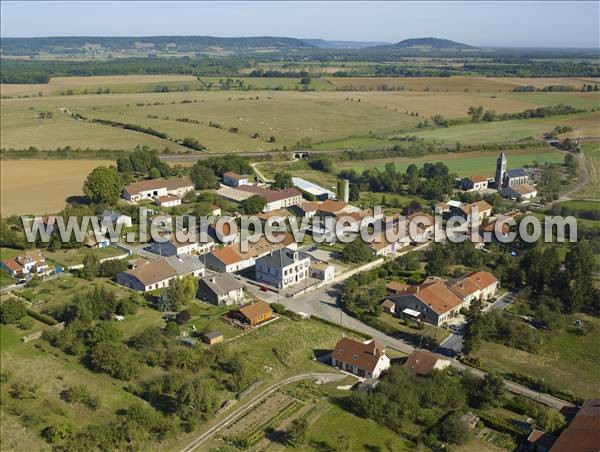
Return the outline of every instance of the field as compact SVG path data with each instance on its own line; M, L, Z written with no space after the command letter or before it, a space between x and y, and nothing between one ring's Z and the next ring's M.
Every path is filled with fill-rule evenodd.
M52 213L63 209L68 197L82 194L83 183L88 173L93 169L99 166L107 166L115 163L111 161L95 160L5 160L0 164L2 185L1 196L1 215L7 215L31 213L36 214Z
M597 343L600 338L600 323L597 318L580 314L576 318L583 321L585 326L585 333L581 335L570 332L562 332L558 334L551 332L539 332L542 337L542 351L538 354L534 354L490 342L483 342L481 348L473 356L480 359L483 365L504 372L515 372L537 378L544 378L546 383L569 390L578 396L586 399L600 396L600 390L598 383L600 376L600 370L597 365L598 355Z
M598 105L598 93L500 93L493 97L488 93L470 92L371 92L295 91L298 79L238 79L262 87L281 87L290 91L265 90L259 91L220 90L159 93L137 93L41 97L2 100L1 147L18 149L33 146L45 150L50 150L68 145L75 148L130 150L139 144L161 151L168 147L171 152L190 151L171 141L140 132L75 120L68 113L78 113L90 119L97 118L138 125L164 132L172 139L194 138L213 152L242 152L289 148L298 144L329 149L360 144L360 140L369 140L370 145L391 146L394 142L373 142L369 136L389 136L415 132L429 140L471 143L515 140L548 132L556 125L573 125L578 135L597 135L598 116L592 114L563 118L557 117L538 120L508 121L480 124L467 124L449 128L423 131L415 128L422 119L439 113L447 117L465 117L469 106L480 105L499 113L520 111L545 105L567 104L591 109ZM206 83L218 83L221 78L206 78ZM52 112L52 118L39 118L45 112ZM314 78L311 83L325 83ZM115 88L126 84L115 83Z
M472 175L493 176L495 169L495 162L498 156L498 152L492 151L442 154L414 158L404 157L346 162L341 162L335 166L339 169L353 169L359 172L367 168L376 168L383 169L386 163L394 162L399 171L404 171L413 162L419 167L428 162L442 162L448 166L450 170L460 176ZM542 150L512 150L506 151L509 168L515 168L527 165L533 165L536 161L540 164L549 163L562 163L564 159L564 153L549 148Z
M598 199L600 196L600 142L589 142L582 145L582 149L587 166L588 172L588 183L584 188L584 189L571 196L575 198L588 199Z
M166 84L176 82L193 82L197 81L196 77L189 75L114 75L112 76L68 77L52 77L49 83L45 84L0 84L0 92L2 96L37 96L39 92L45 95L56 95L69 89L76 91L86 89L93 91L99 88L108 88L112 90L118 90L125 86L130 87L159 84Z

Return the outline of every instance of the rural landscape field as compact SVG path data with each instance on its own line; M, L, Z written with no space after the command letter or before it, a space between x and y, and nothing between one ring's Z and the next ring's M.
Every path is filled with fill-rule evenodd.
M597 2L456 2L115 2L2 2L0 37L0 445L1 451L301 451L305 452L486 451L592 452L600 446L600 296L600 7ZM283 226L273 237L262 230L274 223Z

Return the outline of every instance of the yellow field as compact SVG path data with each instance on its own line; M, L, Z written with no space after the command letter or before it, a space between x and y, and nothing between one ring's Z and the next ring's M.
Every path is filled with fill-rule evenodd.
M2 160L0 164L0 202L0 215L27 214L40 214L57 212L65 206L67 197L82 194L82 188L84 180L91 170L99 166L107 166L115 163L113 161L99 160Z
M447 91L454 92L475 91L490 92L509 91L518 86L532 85L539 88L550 85L568 85L576 87L590 83L598 83L598 79L588 78L506 78L454 76L452 77L327 77L328 81L340 89L347 87L353 87L357 89L363 87L367 90L377 90L383 85L390 87L403 87L407 91L423 91L427 89L431 91Z
M0 94L3 96L13 96L36 95L40 92L46 95L68 89L74 89L92 86L118 84L151 83L186 81L195 81L197 77L190 75L124 75L122 76L101 76L79 77L53 77L48 84L0 84Z

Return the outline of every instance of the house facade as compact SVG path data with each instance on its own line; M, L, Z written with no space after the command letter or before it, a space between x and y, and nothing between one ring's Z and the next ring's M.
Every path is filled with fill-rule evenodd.
M238 187L244 185L249 185L249 175L241 175L234 172L227 172L223 174L223 184L233 187Z
M207 302L221 306L238 305L244 303L244 294L243 287L230 273L222 273L201 279L199 286L199 291L200 299Z
M282 190L273 190L262 187L247 185L239 186L239 190L248 193L261 196L266 200L266 204L262 212L270 212L298 205L303 201L302 194L297 190L293 188L290 188Z
M163 207L173 207L181 205L182 202L180 198L175 195L169 194L166 195L157 197L154 202L157 205Z
M147 292L167 287L172 279L189 275L196 277L200 277L204 275L204 267L198 258L191 256L186 255L182 256L174 256L154 261L137 260L140 261L134 268L117 274L117 282L125 287L142 292Z
M472 300L477 299L484 301L489 300L495 296L499 286L499 282L491 273L483 271L476 271L460 278L450 285L449 288L459 296L463 301L468 306Z
M17 278L21 278L30 274L37 275L42 275L47 273L48 267L45 262L45 259L40 250L28 250L13 259L7 259L0 261L0 267L4 269L10 276Z
M256 281L263 282L281 289L303 281L310 276L310 255L287 248L282 249L275 250L267 255L260 258L256 261Z
M235 246L228 246L216 249L205 256L207 266L212 269L219 272L233 273L244 269L253 266L255 262L254 258L240 255L235 249Z
M482 176L472 176L466 177L461 179L459 185L462 190L469 191L477 191L486 190L488 187L488 179Z
M380 377L382 373L390 368L390 361L385 352L385 347L380 343L372 339L365 342L361 342L348 338L344 337L337 342L332 352L331 362L333 366L340 369L366 379L372 378L376 379Z
M154 199L171 195L181 198L188 192L194 190L194 185L188 177L183 178L161 179L144 180L135 182L126 186L123 192L123 198L132 202L136 202L145 199Z
M194 254L199 252L199 243L195 241L191 242L180 242L173 236L170 240L163 242L158 242L154 241L151 243L149 248L151 252L158 254L165 257L186 254Z

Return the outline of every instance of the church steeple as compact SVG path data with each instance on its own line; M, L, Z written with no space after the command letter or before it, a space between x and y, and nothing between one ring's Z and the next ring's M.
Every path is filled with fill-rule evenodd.
M499 190L503 188L503 183L506 172L507 162L506 155L502 151L497 160L495 177L496 189Z

